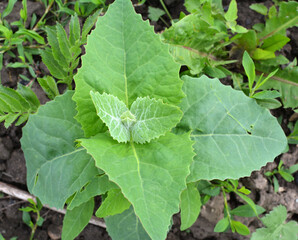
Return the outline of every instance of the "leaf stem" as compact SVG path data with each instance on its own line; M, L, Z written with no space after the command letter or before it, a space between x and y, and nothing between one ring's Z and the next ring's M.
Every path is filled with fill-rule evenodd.
M231 227L232 225L232 221L231 216L230 214L227 200L224 187L222 185L221 188L223 193L224 201L224 203L227 215L230 225ZM233 232L234 232L232 228L231 228Z
M33 29L31 30L36 31L38 28L39 23L44 19L44 18L50 10L54 2L54 0L52 0L49 4L44 13L37 23L35 25Z
M170 19L172 23L173 20L167 8L166 7L166 6L163 1L164 0L160 0L160 2L166 13Z

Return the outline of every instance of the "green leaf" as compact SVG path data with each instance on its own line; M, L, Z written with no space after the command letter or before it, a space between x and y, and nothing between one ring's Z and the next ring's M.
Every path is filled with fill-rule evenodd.
M226 231L229 226L230 223L229 222L228 218L226 217L224 218L217 222L217 223L214 229L214 232L222 232Z
M32 30L26 29L22 29L18 30L15 34L15 36L18 36L23 35L28 36L34 39L35 40L40 44L45 44L44 38L41 36L36 32Z
M117 185L110 181L106 175L102 175L104 176L97 176L95 177L89 182L83 188L77 192L67 208L71 210L76 207L77 207L83 203L88 201L89 199L99 195L105 194L108 190L113 189L117 189L118 187Z
M56 81L50 76L45 76L42 78L37 78L37 80L40 85L49 98L52 100L57 96L60 94L58 89Z
M94 160L86 152L83 148L76 148L75 139L83 137L83 133L79 125L74 118L75 112L75 104L71 99L73 92L69 91L63 95L56 97L54 101L49 102L39 108L37 114L31 115L27 124L23 129L23 136L21 140L22 148L25 155L27 171L27 184L30 192L39 197L43 204L48 204L53 207L62 208L67 198L80 189L96 175L100 172L94 165Z
M278 100L274 99L256 99L256 102L261 106L268 109L275 109L281 107L282 105Z
M67 37L67 35L62 25L58 23L57 22L56 29L57 33L57 37L59 45L61 52L68 62L72 57L72 55L70 51L70 43Z
M291 39L287 37L279 34L277 34L273 36L264 40L262 47L263 50L274 52L283 48L290 40Z
M279 97L281 97L281 94L277 91L276 90L268 91L264 90L266 91L262 91L254 94L252 97L256 99L273 99Z
M182 113L178 107L164 104L161 100L150 99L149 97L145 98L138 98L133 103L129 111L125 104L116 97L106 94L101 94L91 91L90 94L98 115L101 119L108 127L113 138L119 142L127 142L132 139L134 142L141 143L149 142L153 139L163 135L176 125L182 117Z
M130 208L122 213L117 215L111 216L105 218L105 222L107 227L107 230L109 234L113 240L151 240L147 233L144 229L139 219L135 214L132 206Z
M184 83L183 87L186 97L181 104L181 109L185 113L178 127L185 129L187 131L192 130L191 136L195 143L194 147L196 154L188 181L196 181L200 179L227 179L225 178L237 179L241 177L250 175L252 171L257 170L273 159L285 149L287 142L284 134L276 119L272 116L268 110L257 105L254 100L244 95L243 92L234 90L231 87L222 85L217 79L210 79L205 76L198 78L194 78L183 76Z
M195 185L196 184L190 183L192 184L187 184L187 188L181 193L181 200L180 204L181 212L181 225L180 227L181 231L185 230L190 227L191 227L198 217L201 209L202 204L201 203L200 194L198 190Z
M238 12L236 0L231 0L230 4L229 5L228 11L224 14L225 19L229 22L231 22L237 20L238 16L237 17L237 12Z
M260 48L257 48L253 53L252 58L255 60L264 60L268 59L275 58L275 55L273 51L264 50Z
M69 61L65 58L61 51L60 46L58 41L56 28L47 26L45 29L46 29L47 37L48 42L51 47L51 52L56 62L58 62L61 67L61 68L66 69L68 68ZM45 64L48 66L48 65L46 62Z
M230 211L230 213L237 216L246 217L255 217L256 215L252 208L251 209L250 205L246 204L247 205L242 205ZM257 214L259 215L266 211L263 207L256 205L255 204Z
M96 216L100 218L104 218L108 216L112 216L118 214L119 214L128 209L131 205L129 201L124 197L120 189L111 189L110 191L109 189L107 196L102 203L96 212Z
M277 16L273 16L269 19L266 22L264 30L259 33L259 38L265 38L278 34L286 35L286 29L293 27L298 25L298 17L297 12L298 4L296 1L292 1L286 2L282 1L279 5L279 12Z
M249 86L250 92L253 84L255 80L255 66L253 61L250 57L248 53L245 51L243 55L242 64L244 68L244 69L249 81Z
M120 188L125 197L130 201L134 208L136 214L140 219L145 229L153 240L161 239L165 239L171 219L171 215L179 211L179 197L182 191L186 186L185 180L189 172L189 166L192 160L193 154L189 134L179 135L169 133L147 144L142 145L131 142L128 144L119 143L105 134L99 134L89 139L80 139L82 146L86 148L89 154L91 154L95 160L96 166L105 171L111 181L115 182Z
M248 228L248 227L241 223L242 222L232 220L231 224L232 224L236 231L238 233L242 235L249 235L250 233L249 229Z
M156 8L149 6L148 13L149 13L148 18L152 20L153 21L158 21L159 18L165 14L165 11L162 10L158 8Z
M90 107L92 101L89 93L91 89L102 93L104 92L116 96L125 103L128 108L138 97L150 96L151 98L162 99L165 103L169 103L177 105L183 96L182 88L182 82L179 78L179 65L174 62L168 51L168 47L160 42L160 37L154 33L153 29L148 22L143 22L141 16L136 14L130 1L123 0L119 0L110 6L107 12L104 16L99 18L97 25L88 38L88 43L86 47L86 55L82 57L82 66L79 70L75 78L76 86L76 92L73 99L77 102L78 115L75 118L81 123L86 136L91 136L101 131L102 127L101 121L99 121L94 107Z
M251 4L249 7L253 10L261 14L266 16L268 11L267 7L263 4L259 3L261 4Z
M136 117L136 123L131 127L132 134L132 138L134 142L141 143L150 142L152 139L157 138L169 131L179 122L182 116L182 113L178 107L166 104L165 104L160 100L150 99L149 97L143 98L138 97L132 105L130 110L132 114Z
M99 15L102 10L100 8L99 10L94 13L94 14L89 16L86 20L83 26L82 31L82 43L85 43L87 36L87 35L90 31L94 25Z
M292 174L296 172L297 170L298 172L298 164L296 164L294 165L289 168L289 173ZM296 122L296 125L298 125L298 122Z
M277 179L273 174L273 180L274 192L278 192L279 190L279 184Z
M79 20L78 16L71 16L71 19L69 23L69 41L72 46L75 46L78 41L80 40L80 36L81 32Z
M105 93L101 94L91 91L90 94L98 115L104 123L108 126L110 133L113 138L119 142L126 142L130 141L130 126L124 124L123 119L123 114L129 111L125 104L116 97ZM135 116L130 116L135 119L130 119L130 124L136 121Z
M28 103L30 107L30 111L36 111L40 105L40 102L36 95L30 88L25 86L21 84L18 84L17 92L25 98Z
M3 12L2 11L1 17L2 19L9 15L12 11L14 6L17 1L18 0L9 0L7 5Z
M285 108L297 108L298 106L298 68L295 63L294 66L290 66L290 63L287 67L282 70L280 69L275 73L274 77L272 77L260 88L264 89L268 89L271 90L272 88L278 90L279 90L282 95L281 99ZM275 70L275 67L267 66L263 64L256 64L256 68L257 70L265 73L268 74Z
M77 207L72 210L67 209L66 214L63 221L62 235L61 238L63 240L73 240L85 227L88 223L92 216L94 207L94 202L93 198Z
M281 170L280 169L279 174L288 182L292 182L294 179L294 177L289 173L285 171Z
M265 240L278 239L282 240L297 239L298 230L298 226L297 222L293 221L291 221L287 223L285 223L285 221L287 217L287 211L285 207L281 205L280 205L276 207L271 211L271 212L261 219L266 228L262 228L255 230L257 231L252 234L251 240Z
M50 72L55 78L62 79L66 78L68 75L68 74L55 59L52 52L49 48L44 49L46 50L41 51L41 55L43 63L46 65Z

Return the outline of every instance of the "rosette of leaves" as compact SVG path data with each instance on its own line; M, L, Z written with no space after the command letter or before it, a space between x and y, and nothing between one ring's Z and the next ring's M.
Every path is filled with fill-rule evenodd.
M171 224L171 216L183 207L184 219L183 227L187 228L195 221L199 208L188 212L199 197L195 182L201 179L214 179L237 178L248 175L270 161L285 148L286 139L275 118L270 115L269 111L258 106L254 100L246 97L243 93L224 86L217 79L184 77L183 82L179 77L180 66L172 60L168 46L162 43L151 27L136 14L129 0L117 0L103 17L99 18L95 29L87 39L86 53L82 58L82 66L75 77L76 89L56 98L40 108L37 114L31 116L23 132L22 145L27 163L27 178L29 191L38 196L44 204L61 208L67 203L67 213L64 220L62 239L74 239L88 222L93 212L95 196L102 195L103 202L95 215L105 218L109 234L115 239L165 239Z

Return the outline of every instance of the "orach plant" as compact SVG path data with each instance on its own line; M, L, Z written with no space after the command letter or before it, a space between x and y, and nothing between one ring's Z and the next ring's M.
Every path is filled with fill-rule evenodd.
M143 22L140 15L136 14L130 0L118 0L109 7L108 12L98 20L96 27L87 39L86 53L82 58L82 66L74 78L76 86L75 91L70 90L39 108L36 114L31 115L27 124L23 129L22 146L26 158L28 187L31 193L39 197L42 203L62 209L67 203L67 211L64 221L62 239L74 239L87 224L93 213L95 196L102 195L103 202L95 214L104 218L110 235L114 239L147 239L160 240L165 239L171 225L172 215L178 212L180 207L183 213L182 224L184 229L192 225L199 213L199 208L195 206L198 195L196 184L200 179L213 180L236 179L249 175L271 161L286 148L287 140L277 121L268 110L259 106L253 98L249 98L242 92L221 84L218 79L211 79L203 75L198 78L186 76L179 78L180 65L174 62L170 54L168 45L162 43L148 22ZM234 221L234 228L238 223Z

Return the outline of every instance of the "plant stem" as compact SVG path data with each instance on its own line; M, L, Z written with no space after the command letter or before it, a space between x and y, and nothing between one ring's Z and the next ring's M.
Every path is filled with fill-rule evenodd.
M39 24L44 18L50 10L54 2L54 0L52 0L49 4L45 11L43 15L36 24L32 30L35 31L39 28L38 27Z
M172 23L173 20L171 16L164 3L163 0L160 0L160 2L166 13L170 19Z
M229 210L228 204L224 188L222 185L221 188L223 193L224 201L224 203L227 215L230 225L231 226L232 226L232 222L231 217ZM232 230L234 233L233 229Z

